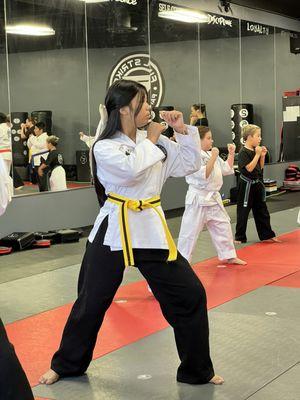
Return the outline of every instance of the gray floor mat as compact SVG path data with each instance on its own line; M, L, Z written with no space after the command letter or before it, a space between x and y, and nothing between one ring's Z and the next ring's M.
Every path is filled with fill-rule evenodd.
M59 400L108 400L141 400L145 399L158 400L243 400L247 399L268 383L286 371L300 360L300 327L298 321L293 318L270 317L257 311L256 315L232 313L230 303L226 303L220 311L210 313L211 338L212 357L214 361L216 372L223 375L226 380L225 385L218 387L211 385L195 386L179 384L175 381L175 376L178 360L171 328L150 336L96 360L92 364L86 376L80 378L63 380L50 387L39 386L34 389L35 394ZM299 303L294 296L291 300L284 296L282 307L298 307ZM257 400L275 400L271 397L253 398ZM275 303L277 297L276 288L271 294ZM257 293L258 303L261 294ZM243 302L241 307L246 306ZM243 297L236 300L241 301Z

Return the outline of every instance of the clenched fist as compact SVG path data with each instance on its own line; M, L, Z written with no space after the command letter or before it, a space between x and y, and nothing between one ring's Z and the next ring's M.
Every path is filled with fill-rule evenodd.
M228 151L230 155L234 155L235 154L236 146L235 144L231 143L227 145Z
M147 138L155 144L158 140L160 135L166 130L166 126L156 122L151 122L147 127Z
M260 146L256 146L255 151L257 155L261 155L262 153L262 147Z
M211 151L211 153L212 157L217 158L219 155L219 149L217 147L213 147Z
M181 112L175 110L171 111L164 111L160 112L160 116L167 124L173 128L176 132L184 134L186 133L186 127L184 123L183 116L182 112Z

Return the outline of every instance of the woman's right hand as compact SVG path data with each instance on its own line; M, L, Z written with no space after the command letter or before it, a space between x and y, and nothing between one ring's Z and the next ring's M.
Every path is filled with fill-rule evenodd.
M155 145L158 140L161 134L166 130L166 126L156 122L152 122L148 125L147 130L147 138L152 142L153 142Z

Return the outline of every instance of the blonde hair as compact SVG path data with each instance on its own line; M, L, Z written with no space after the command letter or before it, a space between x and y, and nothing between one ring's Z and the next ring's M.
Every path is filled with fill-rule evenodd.
M46 140L48 140L46 141L56 147L58 143L59 139L57 136L51 135L52 136L48 136Z
M248 124L242 128L242 138L244 142L248 139L249 136L253 136L254 135L256 131L262 129L258 126L253 124Z

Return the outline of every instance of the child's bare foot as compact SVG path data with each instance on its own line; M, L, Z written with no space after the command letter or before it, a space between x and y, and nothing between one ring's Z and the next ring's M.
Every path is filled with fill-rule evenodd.
M51 369L50 368L45 374L40 377L39 382L39 383L49 385L53 384L59 380L59 376L56 372Z
M271 238L266 240L263 240L263 242L271 242L278 243L282 243L282 241L276 237Z
M247 265L247 262L238 258L230 258L232 259L228 259L227 262L229 264L245 265Z
M208 382L216 385L222 385L224 383L224 379L220 376L216 375L214 375L214 377Z
M241 244L242 242L238 240L234 240L234 243L237 244Z

